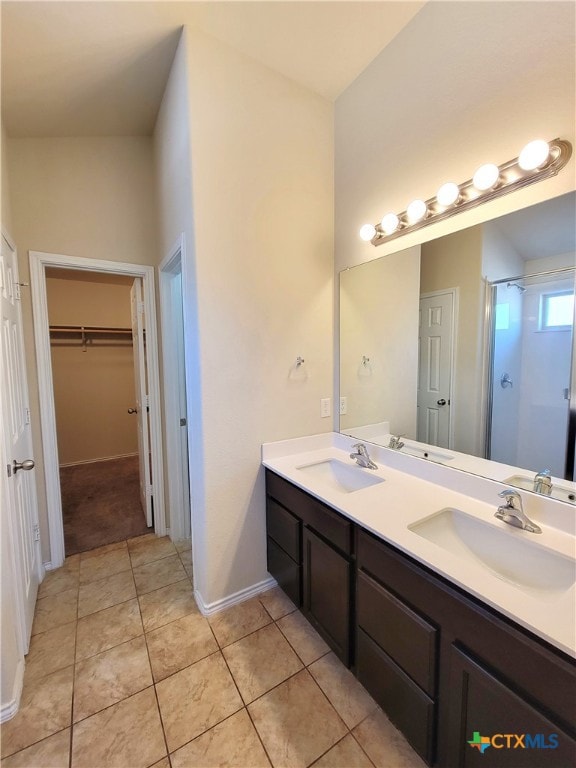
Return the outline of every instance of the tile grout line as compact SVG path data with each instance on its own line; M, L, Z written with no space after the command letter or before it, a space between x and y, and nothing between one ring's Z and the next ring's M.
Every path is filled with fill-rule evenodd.
M146 652L152 681L151 686L147 686L87 716L77 722L80 723L91 717L135 696L153 686L157 710L160 721L165 747L165 756L159 760L167 759L168 763L172 765L165 728L157 691L157 685L184 670L193 666L200 661L218 652L222 657L237 692L242 705L239 709L206 729L189 741L179 747L180 749L240 712L244 709L247 715L267 758L272 766L274 765L257 728L248 708L252 704L305 670L306 670L338 719L345 727L346 733L313 761L310 767L346 738L347 735L351 735L355 743L373 766L372 761L348 725L341 716L329 697L310 670L311 666L331 652L329 648L307 665L278 623L282 619L299 612L296 606L291 610L275 619L271 612L261 600L257 598L259 604L270 619L268 623L244 635L225 645L221 644L208 618L204 616L212 637L216 644L217 650L207 654L167 676L161 680L156 681L152 672L152 663L147 635L171 624L195 612L191 612L146 631L144 627L140 598L170 586L180 583L188 579L192 584L192 580L185 568L179 552L174 550L186 572L186 577L141 594L137 591L135 581L135 569L147 565L160 562L168 557L172 557L174 553L150 561L139 566L134 566L130 557L130 570L136 593L134 597L128 599L86 615L80 618L87 618L102 612L117 605L121 605L135 599L138 601L138 608L142 629L141 634L98 652L80 660L76 659L78 643L79 613L80 606L79 601L81 587L97 583L107 578L97 579L93 582L89 582L85 585L80 584L80 562L78 569L78 582L76 588L76 610L74 648L72 667L72 694L69 725L70 731L68 767L72 768L73 741L75 724L74 719L74 703L77 666L83 662L133 641L142 636L146 647ZM281 635L302 666L299 670L286 678L248 703L245 702L223 650L273 625L277 627ZM38 741L24 747L13 754L20 752L36 744L61 732L64 728L51 734ZM73 622L65 622L36 635L40 635ZM373 715L372 711L354 726L355 729ZM55 597L69 590L61 590L61 592L46 597ZM122 574L128 570L117 572ZM37 678L40 680L47 675ZM52 670L56 672L60 670Z
M157 691L149 648L143 621L139 602L138 602L143 631L143 635L150 671L158 715L162 731L166 751L166 755L170 766L172 765L163 718ZM134 568L132 565L132 573L134 579Z

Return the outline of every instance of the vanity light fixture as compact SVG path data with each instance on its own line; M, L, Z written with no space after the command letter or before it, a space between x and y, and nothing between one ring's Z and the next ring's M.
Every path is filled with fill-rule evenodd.
M425 218L428 208L426 204L423 200L417 199L414 200L408 205L406 213L407 219L409 224L413 224L418 222Z
M394 232L398 227L400 223L399 217L393 213L387 213L382 219L380 225L385 234L390 234Z
M568 162L572 154L572 145L566 140L558 139L548 142L539 139L532 141L523 148L518 157L499 166L489 163L480 166L474 174L473 178L459 185L449 182L441 186L436 196L427 200L413 200L405 211L399 214L387 213L377 225L365 224L360 231L360 238L377 246L428 225L440 221L516 190L556 175Z
M456 203L460 197L460 189L456 183L448 182L441 186L436 195L436 200L441 207L446 208Z
M367 242L371 241L375 236L377 231L375 226L371 224L366 224L361 227L360 231L360 235L361 239Z
M548 143L542 140L534 140L524 147L519 156L518 163L521 169L526 170L534 170L541 167L547 161L550 154L550 148Z
M483 165L478 168L473 177L472 183L475 188L480 191L486 191L495 187L500 177L500 169L494 164L489 163Z

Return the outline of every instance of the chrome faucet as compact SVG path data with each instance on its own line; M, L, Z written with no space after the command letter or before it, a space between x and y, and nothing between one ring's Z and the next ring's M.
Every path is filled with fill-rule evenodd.
M406 444L400 440L404 435L395 436L391 434L388 447L395 450L400 450Z
M363 443L359 443L352 446L357 451L350 454L350 458L356 460L357 464L362 467L375 470L377 466L370 458L366 447Z
M495 517L510 525L527 531L533 533L542 533L541 528L530 520L524 513L522 505L522 498L518 492L510 489L505 489L498 494L500 498L506 498L506 504L498 507ZM518 506L514 505L516 501Z
M545 495L550 496L552 490L551 471L548 469L540 471L535 475L534 482L533 491Z

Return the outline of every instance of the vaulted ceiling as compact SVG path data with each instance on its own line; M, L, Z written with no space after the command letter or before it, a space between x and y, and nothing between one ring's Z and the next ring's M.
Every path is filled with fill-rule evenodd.
M334 100L422 8L425 2L363 2L299 1L219 2L131 2L66 0L62 2L13 0L1 3L2 23L2 110L4 127L11 137L40 137L98 135L151 135L183 24L209 34L329 100Z

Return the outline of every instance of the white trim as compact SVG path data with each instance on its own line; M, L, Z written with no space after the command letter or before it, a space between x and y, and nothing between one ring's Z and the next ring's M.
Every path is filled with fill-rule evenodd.
M19 708L21 695L23 687L25 665L24 658L19 658L16 670L12 693L12 698L7 702L0 705L0 723L3 723L12 718L17 714Z
M97 463L111 461L124 458L128 458L138 456L138 452L134 453L129 453L112 456L108 456L104 457L73 462L63 463L59 464L60 468L64 468L74 466L81 466L81 465Z
M209 604L204 602L200 593L198 590L194 590L194 596L200 612L205 616L209 616L221 611L232 606L243 602L278 585L276 581L272 576L256 584Z
M170 470L166 478L170 511L171 534L175 540L191 538L191 522L187 442L188 428L184 428L179 425L179 420L182 416L181 403L187 399L183 395L183 378L185 374L182 363L178 358L178 349L173 340L182 327L183 318L175 316L172 290L174 277L180 274L183 300L185 249L185 238L183 233L177 240L159 266L159 284L164 392L164 424L166 444L166 460Z
M155 531L160 536L165 535L166 527L165 516L159 373L158 366L157 331L154 286L154 268L149 266L31 251L29 251L30 274L40 405L40 409L51 560L55 568L63 563L65 555L57 441L49 331L48 310L45 271L47 267L72 269L90 272L102 272L110 274L120 274L143 279L144 307L147 322L147 360L150 400L149 407L151 459L155 491L154 507Z

